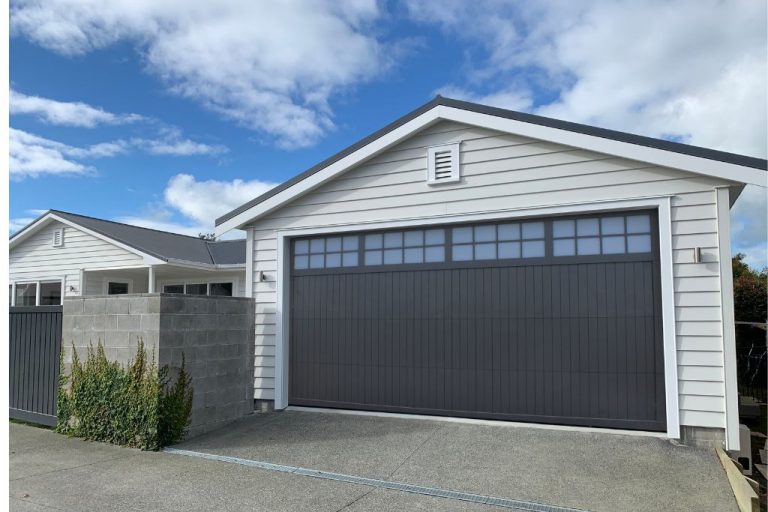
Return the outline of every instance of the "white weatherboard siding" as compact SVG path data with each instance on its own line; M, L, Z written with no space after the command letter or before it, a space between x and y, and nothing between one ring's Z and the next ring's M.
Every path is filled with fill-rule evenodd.
M9 265L10 281L22 282L26 280L65 279L65 296L81 296L80 269L93 270L123 267L139 267L146 264L141 257L71 226L53 220L9 252ZM64 241L62 247L53 247L52 242L54 229L64 229Z
M253 281L252 288L256 304L256 348L255 399L274 399L276 307L277 231L428 218L437 218L481 212L671 195L671 218L680 415L680 424L725 428L725 410L716 187L729 184L721 180L471 126L442 121L258 220L248 228L253 240L253 277L261 270L269 277L267 282ZM461 141L461 183L430 187L426 182L426 147ZM703 263L693 264L693 247L701 247Z

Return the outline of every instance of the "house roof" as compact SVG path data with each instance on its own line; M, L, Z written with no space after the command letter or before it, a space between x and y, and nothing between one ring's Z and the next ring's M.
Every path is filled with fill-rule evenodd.
M268 200L285 192L325 169L433 110L443 107L484 115L576 134L638 146L664 152L718 162L752 170L766 171L768 164L766 160L742 155L607 129L520 112L437 96L436 98L343 150L224 215L216 219L216 228ZM440 119L448 119L448 116L437 114ZM756 179L762 184L763 176ZM259 212L252 217L257 217L264 212ZM734 181L742 181L737 177ZM291 199L290 194L286 201Z
M186 262L209 265L233 265L244 264L246 259L246 240L209 241L196 237L152 229L56 210L50 210L10 237L12 242L41 224L40 221L47 217L57 217L80 226L144 253L164 261Z

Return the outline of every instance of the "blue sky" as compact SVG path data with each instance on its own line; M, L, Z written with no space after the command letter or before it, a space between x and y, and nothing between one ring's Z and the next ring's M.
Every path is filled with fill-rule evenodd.
M766 8L764 2L664 1L658 0L574 2L439 1L271 3L269 10L247 1L98 2L94 0L11 1L11 122L10 215L12 229L21 227L41 210L53 208L192 234L212 230L212 219L369 134L440 93L460 98L761 157L766 157ZM746 252L753 266L766 265L765 190L749 187L733 211L734 250Z

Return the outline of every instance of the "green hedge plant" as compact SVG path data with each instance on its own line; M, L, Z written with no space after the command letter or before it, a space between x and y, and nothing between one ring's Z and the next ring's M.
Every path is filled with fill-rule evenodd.
M175 379L170 378L170 372L167 365L158 370L153 358L148 361L143 342L139 340L136 356L127 366L108 360L101 342L95 348L89 347L85 361L81 362L73 345L71 373L65 374L63 364L59 382L57 431L75 437L150 450L157 450L182 439L189 428L193 393L191 378L185 368L184 358Z

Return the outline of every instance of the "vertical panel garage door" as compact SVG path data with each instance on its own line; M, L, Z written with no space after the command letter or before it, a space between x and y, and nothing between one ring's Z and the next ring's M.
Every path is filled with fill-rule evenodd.
M662 330L656 216L654 212L625 212L599 215L432 227L427 229L374 232L296 239L292 243L289 403L301 405L665 431Z

